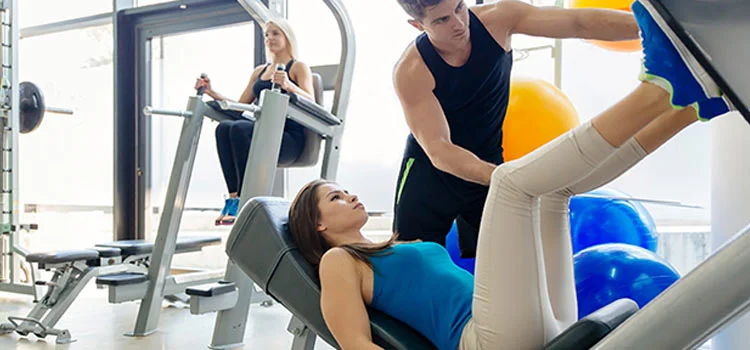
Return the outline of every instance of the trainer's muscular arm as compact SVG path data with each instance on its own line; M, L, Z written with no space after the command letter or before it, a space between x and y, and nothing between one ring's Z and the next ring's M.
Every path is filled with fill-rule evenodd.
M630 40L639 38L639 29L636 21L632 13L624 11L601 9L568 9L553 7L538 7L516 0L503 0L493 4L481 6L476 9L478 15L490 31L495 39L508 50L508 37L513 34L523 34L553 38L577 38L610 41Z
M436 168L465 180L487 186L490 182L491 175L497 165L482 160L469 151L452 143L447 120L437 99L432 92L434 81L428 69L416 52L412 45L395 68L393 77L395 89L405 114L407 123L412 133L431 161Z

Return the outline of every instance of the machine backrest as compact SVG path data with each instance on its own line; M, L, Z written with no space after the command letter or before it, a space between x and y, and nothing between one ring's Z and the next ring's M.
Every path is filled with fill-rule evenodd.
M296 317L308 326L312 331L334 347L337 343L324 322L320 308L320 297L321 293L317 271L302 257L287 227L289 202L281 198L269 197L257 197L250 200L242 209L227 241L226 250L230 260L262 288L266 293L285 307ZM411 350L434 349L433 345L419 333L408 326L374 309L368 309L371 323L373 342L387 349L407 349Z
M310 130L305 130L305 143L302 154L293 163L279 166L281 168L307 167L316 165L318 161L320 153L320 149L322 142L322 137L316 133ZM311 67L312 73L313 90L316 104L324 106L324 92L333 89L333 85L329 82L328 86L325 81L332 80L336 73L335 66L320 66L318 67ZM330 77L325 77L321 74L330 74Z
M319 105L324 106L324 89L323 80L321 76L317 73L312 73L313 90L314 94L315 102Z

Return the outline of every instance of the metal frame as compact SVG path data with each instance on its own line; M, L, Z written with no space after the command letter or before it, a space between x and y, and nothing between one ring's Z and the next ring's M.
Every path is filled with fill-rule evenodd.
M1 170L0 206L2 221L0 232L0 291L32 295L35 302L41 294L41 290L35 283L39 276L37 269L30 263L28 273L31 280L23 284L17 274L18 270L23 267L22 261L29 253L24 247L20 245L19 236L24 229L19 223L19 157L18 150L20 133L17 126L20 125L19 107L20 101L18 65L19 61L18 52L20 32L19 27L18 0L7 0L2 3L2 11L0 29L0 36L2 43L0 50L2 88L2 118L0 136L0 166ZM8 101L7 91L11 91Z
M108 12L99 14L51 23L40 25L22 28L20 32L20 38L22 39L49 34L52 34L64 31L82 29L94 26L99 26L112 23L113 12Z
M39 337L43 338L49 335L57 336L57 344L69 343L74 341L67 329L55 329L54 327L90 280L98 276L123 272L145 272L145 268L138 264L116 261L114 265L89 267L84 260L55 264L46 264L45 269L54 271L53 277L49 284L49 289L47 293L25 317L9 317L10 323L0 324L0 334L5 334L13 332L17 332L23 335L33 333ZM103 262L112 258L104 258Z

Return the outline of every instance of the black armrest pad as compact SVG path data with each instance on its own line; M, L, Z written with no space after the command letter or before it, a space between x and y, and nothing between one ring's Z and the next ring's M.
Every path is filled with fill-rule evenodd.
M135 284L142 283L147 281L147 277L144 273L126 272L100 276L96 280L96 284L103 285L108 285L115 286Z
M343 123L340 119L329 112L316 103L308 100L290 92L290 103L294 106L314 116L322 121L327 124L332 125L339 125Z
M219 282L215 283L201 285L190 287L186 289L186 294L189 295L194 296L211 297L219 295L228 294L238 289L234 283L225 283Z
M585 317L574 324L558 336L545 346L544 350L583 350L591 348L613 330L638 311L638 305L633 301L629 299L620 299Z

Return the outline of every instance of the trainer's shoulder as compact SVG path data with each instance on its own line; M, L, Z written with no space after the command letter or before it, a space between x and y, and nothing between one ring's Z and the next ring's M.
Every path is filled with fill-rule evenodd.
M395 65L393 71L393 81L397 88L407 85L413 86L414 83L425 84L434 84L432 76L416 46L416 42L412 42L403 53Z
M492 32L512 27L519 17L523 15L528 11L530 6L523 2L516 0L501 0L493 3L480 5L471 8L472 11L485 27Z

